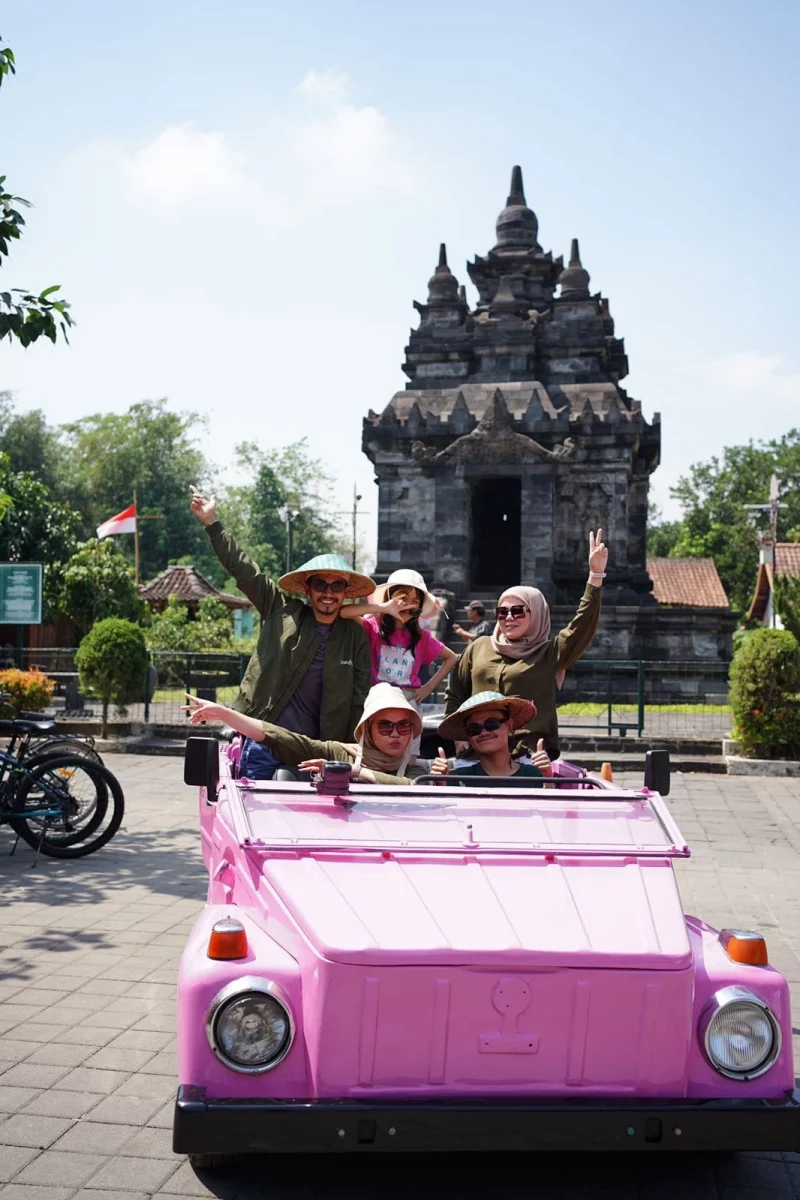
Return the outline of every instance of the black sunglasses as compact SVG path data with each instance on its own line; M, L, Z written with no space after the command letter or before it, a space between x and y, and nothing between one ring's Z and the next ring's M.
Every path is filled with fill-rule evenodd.
M509 617L516 619L521 618L525 613L529 611L528 607L521 604L509 606L498 606L495 610L495 616L497 620L504 620Z
M488 732L494 732L509 720L508 713L504 718L493 717L486 719L483 723L475 722L470 722L465 725L465 732L469 738L475 737L485 730Z
M328 581L318 577L310 577L307 582L308 587L316 593L324 594L326 591L330 591L334 594L339 595L343 595L348 587L348 581L340 579L332 581Z
M401 719L400 721L394 722L387 719L382 719L377 722L377 728L381 735L385 736L389 736L396 730L398 734L404 735L410 733L413 728L412 722L407 719Z

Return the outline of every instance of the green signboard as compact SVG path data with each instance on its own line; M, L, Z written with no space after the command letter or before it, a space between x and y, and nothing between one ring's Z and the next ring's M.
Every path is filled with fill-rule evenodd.
M42 563L0 563L0 624L28 625L42 623Z

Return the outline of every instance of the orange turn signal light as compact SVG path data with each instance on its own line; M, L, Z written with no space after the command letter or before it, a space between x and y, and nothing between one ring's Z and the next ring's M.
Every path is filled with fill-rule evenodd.
M215 923L210 936L207 953L209 958L220 960L233 960L247 957L248 951L248 944L245 930L241 922L232 918L225 918Z
M719 939L725 951L731 960L740 963L756 966L768 966L768 954L765 940L762 935L755 932L730 929L720 931Z
M613 770L610 762L603 762L600 769L600 777L609 782L613 782Z

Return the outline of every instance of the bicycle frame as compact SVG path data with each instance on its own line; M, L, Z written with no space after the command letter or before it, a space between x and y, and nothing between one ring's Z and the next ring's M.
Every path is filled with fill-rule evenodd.
M32 817L50 819L63 814L64 810L63 797L59 797L49 787L45 779L39 779L38 783L45 795L50 797L52 805L42 808L26 809L24 814L11 810L0 790L0 825L12 819L22 817L27 820ZM17 788L24 778L30 781L33 777L31 771L17 758L7 751L0 750L0 789L13 771L18 775Z

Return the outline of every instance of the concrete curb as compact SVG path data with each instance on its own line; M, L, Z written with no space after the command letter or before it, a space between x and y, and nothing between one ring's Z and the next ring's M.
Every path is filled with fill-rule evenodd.
M744 758L736 755L726 755L725 760L728 775L751 776L800 777L800 762L789 760L769 760Z

